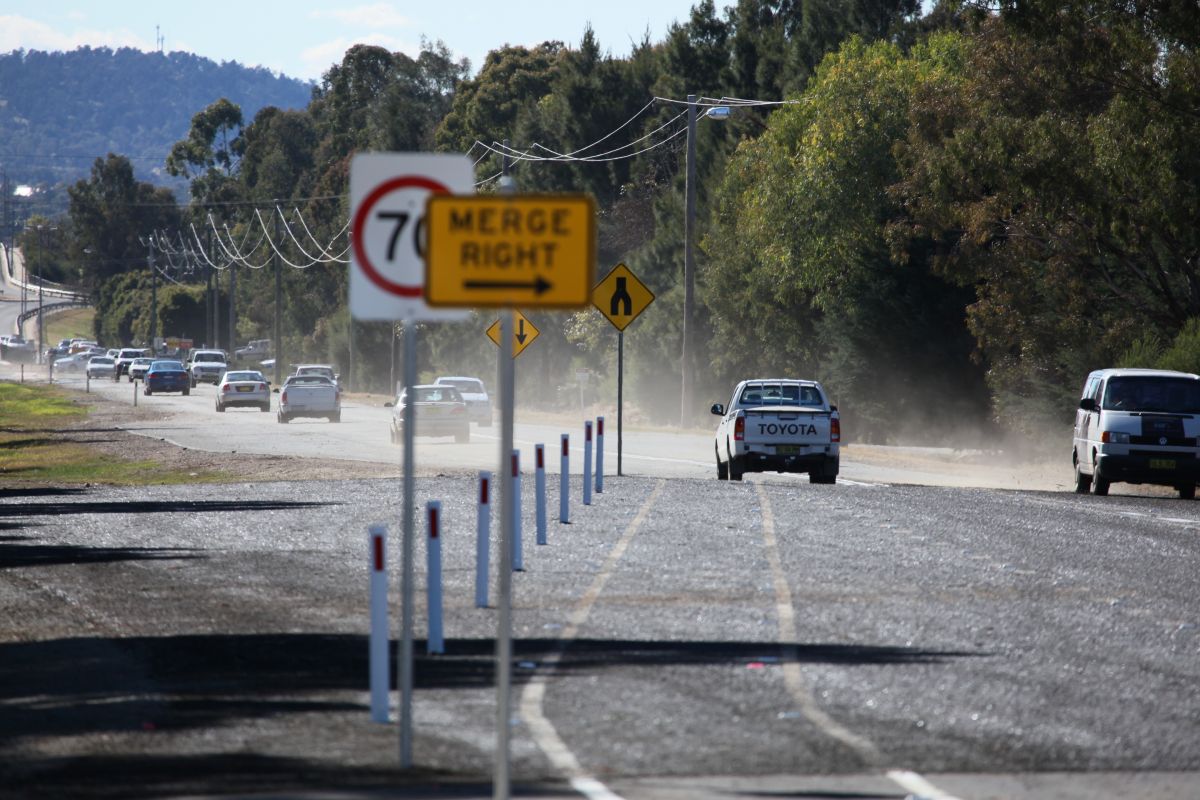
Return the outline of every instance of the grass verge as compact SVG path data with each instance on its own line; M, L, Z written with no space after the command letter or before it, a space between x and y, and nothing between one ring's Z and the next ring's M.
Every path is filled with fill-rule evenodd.
M76 428L76 424L87 416L87 406L76 402L69 392L47 385L0 382L0 480L5 484L85 484L138 485L226 481L230 477L220 472L173 469L154 461L118 459L87 444L87 438L105 434Z
M91 338L93 334L95 311L92 307L70 309L45 315L44 323L46 344L48 346L57 344L60 340L78 337Z

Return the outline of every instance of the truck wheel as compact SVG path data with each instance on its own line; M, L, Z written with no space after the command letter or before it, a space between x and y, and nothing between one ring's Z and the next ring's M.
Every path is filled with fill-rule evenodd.
M718 480L728 480L728 466L720 460L719 449L714 444L714 449L716 461L717 473Z
M270 406L269 401L267 403L263 403L260 407L260 412L266 413L270 411Z
M1082 473L1077 458L1074 467L1074 489L1075 493L1084 494L1088 494L1092 487L1092 476Z
M1097 471L1092 480L1092 491L1097 496L1108 496L1110 487L1110 481L1102 477L1098 471Z
M281 424L285 424L289 422L289 418L281 412L277 414L277 421Z
M490 414L486 419L479 422L479 427L489 428L493 426L493 421Z
M1194 500L1196 495L1196 484L1185 484L1177 487L1180 498L1186 500Z
M742 481L744 473L744 466L741 458L730 457L728 464L728 476L730 481Z
M331 423L340 423L340 410L328 416L328 418Z
M458 443L469 443L470 439L469 426L467 428L455 434L455 441Z

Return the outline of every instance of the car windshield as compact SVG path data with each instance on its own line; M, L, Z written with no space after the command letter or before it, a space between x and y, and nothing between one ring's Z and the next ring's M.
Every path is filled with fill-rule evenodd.
M227 372L225 378L226 382L235 382L239 381L250 382L265 382L265 379L261 373L252 371L245 371L243 372Z
M740 405L763 406L771 405L802 406L819 406L823 404L820 392L815 386L809 385L785 384L750 384L744 388L740 401Z
M1108 379L1101 408L1106 410L1184 413L1200 413L1200 379L1181 377L1142 376L1119 376Z
M223 354L218 352L202 352L197 354L194 360L198 362L225 362L225 358Z
M484 389L481 382L477 380L467 379L441 379L438 383L454 387L461 392L474 393L484 393Z

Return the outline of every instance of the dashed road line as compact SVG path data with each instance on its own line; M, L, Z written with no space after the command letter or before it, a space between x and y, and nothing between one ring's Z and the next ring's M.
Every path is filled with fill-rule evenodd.
M779 552L772 507L763 485L755 482L762 517L763 539L772 576L779 627L778 637L783 649L783 672L785 684L805 717L822 732L850 748L870 767L881 768L885 757L874 743L843 726L819 707L804 680L799 664L796 643L798 639L793 598ZM958 800L951 795L942 791L915 772L906 770L892 769L885 772L886 776L906 790L934 800Z
M520 710L536 742L554 766L567 778L574 789L591 800L621 800L620 796L612 792L602 783L587 773L542 711L546 684L555 673L564 653L586 622L602 591L614 573L617 565L666 486L666 481L661 478L607 557L589 588L577 603L560 635L557 649L545 657L540 668L526 685L521 696Z

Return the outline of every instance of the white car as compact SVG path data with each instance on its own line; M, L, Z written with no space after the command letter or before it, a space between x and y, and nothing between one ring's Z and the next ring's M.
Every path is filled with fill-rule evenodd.
M466 404L469 418L481 427L491 427L493 419L492 403L484 385L480 379L464 376L442 376L435 379L435 384L452 386L457 389Z
M146 356L134 359L130 364L127 371L129 382L143 380L146 372L150 366L156 359Z
M104 377L111 378L115 369L115 360L112 356L106 355L94 355L87 361L86 374L88 378L99 378Z
M53 367L55 371L71 372L83 370L87 365L91 357L91 353L78 353L62 357L54 360Z
M228 368L226 353L222 350L195 350L190 353L186 366L190 374L193 389L201 382L210 382L217 385Z
M453 436L458 443L470 443L470 422L465 402L456 388L448 385L434 384L413 386L415 425L414 436L438 437ZM405 413L408 397L407 390L402 390L392 407L391 438L393 444L403 443Z
M281 389L277 412L277 421L286 424L296 417L325 417L331 422L340 422L340 390L333 382L323 375L309 374L289 376Z
M221 378L216 391L215 408L216 412L225 412L228 407L256 407L263 412L270 412L270 384L262 373L255 370L236 370L226 372Z

